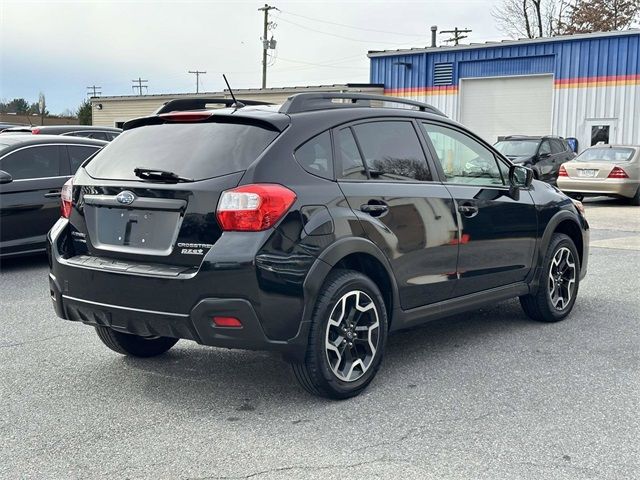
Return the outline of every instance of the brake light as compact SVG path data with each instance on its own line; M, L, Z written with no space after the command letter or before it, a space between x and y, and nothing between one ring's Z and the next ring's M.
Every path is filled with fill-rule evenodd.
M629 177L625 171L621 168L616 166L617 167L614 167L610 173L609 172L608 178L616 178L620 179L629 178Z
M31 130L31 133L35 135L38 134L40 134L41 130L42 129L36 128L35 128Z
M65 218L69 218L71 213L72 205L73 177L64 184L61 190L61 216Z
M568 173L565 168L564 165L561 165L559 170L558 175L560 177L568 177Z
M158 115L159 117L169 121L176 122L193 122L207 119L213 115L213 112L209 111L194 112L192 111L175 111Z
M286 212L296 200L296 194L284 186L276 184L249 184L223 192L220 198L217 209L217 220L224 231L261 231L272 227Z

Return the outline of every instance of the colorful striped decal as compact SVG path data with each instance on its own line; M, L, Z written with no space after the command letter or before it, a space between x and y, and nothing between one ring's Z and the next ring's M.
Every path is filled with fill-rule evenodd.
M599 87L612 87L634 85L640 85L640 74L632 75L607 76L593 77L584 77L564 79L555 79L554 83L556 89L572 88ZM405 97L436 95L457 95L459 91L458 85L451 85L448 86L414 87L404 88L386 88L383 94L392 96Z
M640 74L634 74L630 75L608 76L585 77L561 79L555 79L555 88L572 88L595 87L600 87L636 85L640 85Z
M458 93L458 85L451 85L449 86L414 87L391 89L385 88L384 93L385 95L398 96L398 97L428 95L449 95Z

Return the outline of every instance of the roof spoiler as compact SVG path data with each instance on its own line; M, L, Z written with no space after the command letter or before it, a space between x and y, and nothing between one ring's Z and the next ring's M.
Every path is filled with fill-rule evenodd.
M161 106L154 114L158 114L167 113L175 111L185 111L206 109L208 105L219 105L219 108L226 108L233 107L235 103L233 99L214 97L191 97L187 98L182 98L171 100ZM254 100L244 100L240 99L239 101L246 105L273 105L272 103Z

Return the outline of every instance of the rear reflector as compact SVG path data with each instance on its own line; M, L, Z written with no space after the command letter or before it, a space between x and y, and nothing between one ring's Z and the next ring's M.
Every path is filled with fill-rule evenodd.
M249 184L223 192L220 198L217 209L217 220L224 231L261 231L271 228L286 212L296 200L296 194L284 186L276 184Z
M610 173L609 172L608 178L629 178L629 177L625 171L621 168L616 166L617 167L614 167Z
M213 322L216 327L237 328L241 328L242 324L240 320L234 317L215 316L213 318Z
M61 216L65 218L69 218L71 213L72 207L73 177L64 184L61 190L61 205L60 203L61 211Z
M558 175L560 177L568 177L568 173L563 165L561 165L559 170Z
M194 122L207 119L213 115L213 112L209 111L202 111L198 112L188 111L175 111L167 113L161 114L160 113L159 117L169 121L176 122Z

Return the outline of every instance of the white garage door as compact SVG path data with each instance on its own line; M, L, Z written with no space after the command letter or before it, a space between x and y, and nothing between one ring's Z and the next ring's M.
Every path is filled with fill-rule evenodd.
M499 136L514 135L546 135L551 134L553 75L538 76L507 77L484 79L461 79L461 123L493 145Z

